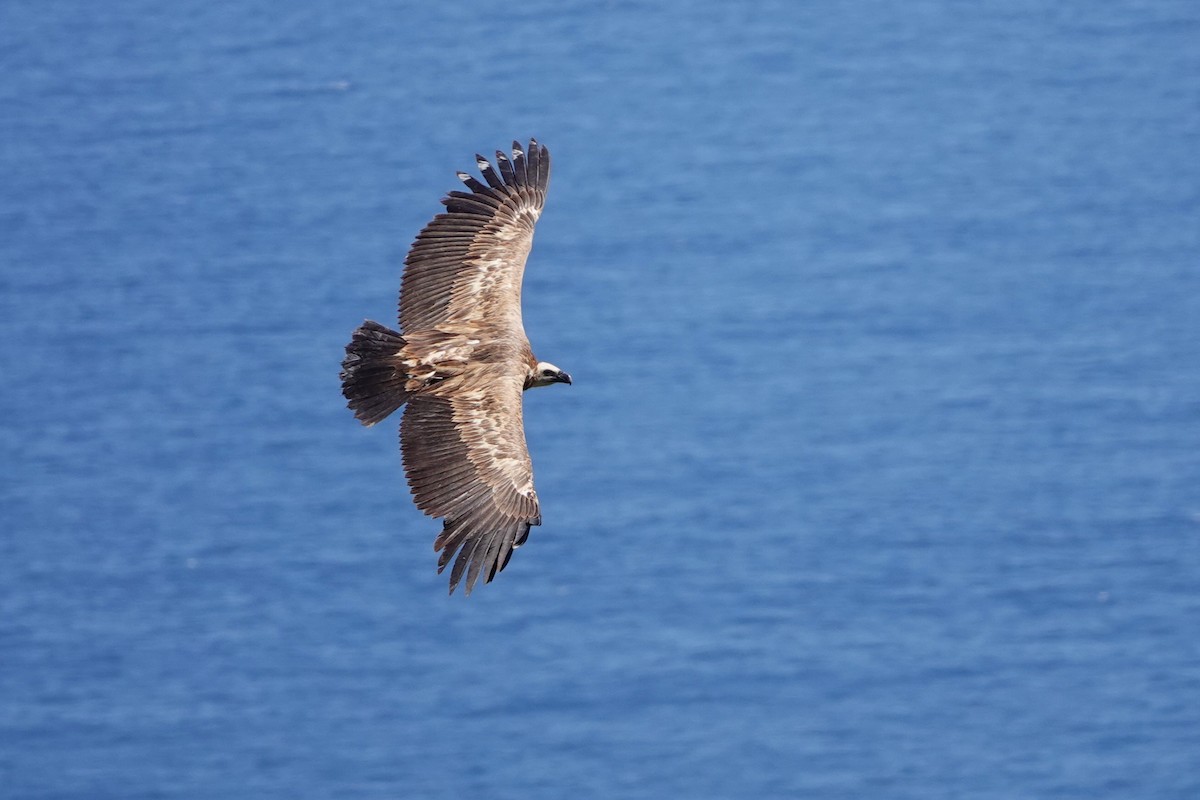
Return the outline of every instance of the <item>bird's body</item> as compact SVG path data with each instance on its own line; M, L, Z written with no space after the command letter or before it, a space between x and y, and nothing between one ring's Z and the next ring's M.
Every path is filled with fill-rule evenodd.
M406 258L400 298L399 331L368 320L354 332L341 368L342 389L350 408L364 425L373 425L407 403L401 425L401 444L406 475L416 504L425 514L444 519L443 530L435 541L441 572L452 560L450 591L465 577L468 594L481 574L490 582L541 519L522 422L522 391L571 379L565 372L534 357L524 330L521 315L521 283L535 225L544 203L550 165L548 152L532 139L527 152L514 142L512 159L497 151L499 173L482 157L476 156L485 184L465 173L457 174L471 192L453 191L442 201L448 208L422 229Z

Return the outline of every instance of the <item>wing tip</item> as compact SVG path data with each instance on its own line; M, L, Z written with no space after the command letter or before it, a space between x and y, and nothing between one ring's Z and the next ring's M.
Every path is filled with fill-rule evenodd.
M523 147L518 140L513 140L511 156L500 150L495 151L495 165L480 153L475 154L476 165L490 189L509 192L524 187L546 190L549 176L549 150L534 137L530 137L528 148ZM485 187L467 172L457 171L457 178L478 194Z
M440 551L437 572L441 576L447 566L451 566L448 588L448 595L452 596L461 585L465 596L470 596L482 578L484 583L490 583L508 566L513 554L527 539L532 526L542 524L539 515L534 519L498 521L484 527L493 529L490 534L466 531L455 522L445 521L443 530L434 543L434 549ZM464 531L466 536L458 538Z

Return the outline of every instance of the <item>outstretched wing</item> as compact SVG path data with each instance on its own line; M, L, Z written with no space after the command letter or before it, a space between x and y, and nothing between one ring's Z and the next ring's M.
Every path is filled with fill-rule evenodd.
M498 172L484 157L475 156L485 183L466 173L457 173L470 192L452 191L442 200L448 211L438 215L420 232L406 258L399 307L399 320L402 333L422 330L448 322L483 322L522 334L520 294L524 267L532 242L534 227L542 209L549 180L550 156L546 149L531 139L527 153L514 141L512 158L497 150Z
M450 593L466 576L466 594L470 593L481 573L488 583L507 564L513 549L524 543L531 526L541 522L522 420L522 379L514 371L495 364L473 364L453 391L411 397L402 420L401 439L405 470L416 505L428 515L445 519L443 529L433 545L440 552L439 573L454 559L450 579Z

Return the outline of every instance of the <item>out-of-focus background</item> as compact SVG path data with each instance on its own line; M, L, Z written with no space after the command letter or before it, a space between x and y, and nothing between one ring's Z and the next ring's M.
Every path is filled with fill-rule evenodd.
M15 2L0 6L0 792L11 798L863 798L1197 798L1200 780L1200 6L1191 0L1092 2L530 2L499 9L460 3ZM345 339L364 316L391 321L405 249L474 156L532 135L552 149L555 174L525 282L525 321L536 352L572 372L576 384L530 394L525 417L545 520L496 583L449 599L430 544L440 526L411 507L392 423L363 431L344 408L336 377Z

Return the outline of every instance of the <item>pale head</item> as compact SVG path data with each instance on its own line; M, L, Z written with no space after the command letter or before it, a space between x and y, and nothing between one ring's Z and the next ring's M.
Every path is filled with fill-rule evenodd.
M572 381L570 375L556 366L548 362L538 362L527 379L525 389L546 386L557 383L564 383L570 385Z

